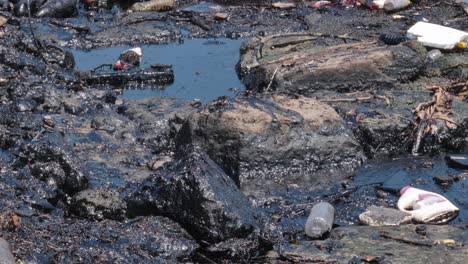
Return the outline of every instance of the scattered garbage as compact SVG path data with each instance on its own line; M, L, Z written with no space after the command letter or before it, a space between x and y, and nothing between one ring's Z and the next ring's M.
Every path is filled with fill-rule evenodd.
M378 39L387 45L397 45L408 40L409 39L405 36L395 35L385 34L381 34Z
M447 155L446 158L448 162L448 164L454 167L456 167L464 169L468 169L468 154L449 154L451 155Z
M90 85L102 84L105 85L119 85L131 83L143 83L158 86L162 86L170 84L174 82L174 72L171 65L167 65L164 67L141 69L135 68L131 70L121 71L112 71L112 65L108 64L104 64L90 71L82 72L80 78L82 81Z
M0 263L5 264L14 264L16 263L14 257L11 252L10 247L8 242L2 238L0 238Z
M138 2L134 4L131 8L132 11L142 12L143 11L165 11L173 9L175 5L175 1L173 0L149 0L151 1L143 2Z
M383 9L387 11L394 11L402 9L410 5L411 3L411 1L407 0L374 0L373 2L379 9Z
M435 24L424 22L421 21L412 26L407 32L407 37L410 39L414 39L426 46L441 49L452 49L456 47L461 48L466 48L467 44L466 43L468 39L468 33L463 31Z
M437 49L434 49L432 50L427 53L427 57L428 61L433 62L434 62L443 56L443 55L441 51Z
M311 6L311 7L315 8L319 8L330 4L332 3L329 1L316 1L312 3Z
M78 11L77 8L77 1L75 0L49 0L46 2L40 7L38 12L36 14L37 17L48 17L65 18L70 16L74 14Z
M366 209L366 211L359 215L360 222L366 225L373 226L397 226L403 224L410 223L412 219L412 214L398 210L397 209L381 207L371 206Z
M329 203L325 202L321 202L313 206L310 213L305 225L305 232L309 237L314 238L318 238L322 237L325 233L329 232L332 228L335 216L335 208Z
M415 188L410 186L407 186L401 189L401 196L397 204L398 208L403 211L410 213L415 221L423 223L442 224L448 222L457 216L459 212L459 209L444 197L438 194Z
M276 2L271 5L275 8L283 9L287 9L296 7L296 4L295 3L281 2Z
M113 68L115 70L126 70L139 67L140 63L141 63L142 51L140 47L135 47L137 48L132 48L125 51L121 53L117 61L114 63Z

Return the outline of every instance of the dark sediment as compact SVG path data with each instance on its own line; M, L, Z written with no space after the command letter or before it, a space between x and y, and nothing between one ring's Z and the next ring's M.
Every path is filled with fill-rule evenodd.
M441 58L430 62L426 56L428 49L411 42L389 47L377 42L379 34L404 34L407 28L422 18L464 30L468 29L463 9L449 3L420 1L398 13L408 18L393 21L390 14L359 8L346 8L336 3L316 10L303 3L292 9L275 9L263 2L242 6L221 6L220 11L230 14L226 20L214 19L214 10L204 13L176 10L159 13L131 13L123 11L124 5L100 12L85 12L82 8L67 19L32 18L32 26L41 44L30 35L28 18L15 16L8 11L0 12L0 234L8 243L15 257L26 263L203 263L263 261L267 251L276 249L274 260L289 262L333 261L346 263L356 261L427 263L431 261L457 263L466 260L466 226L468 206L465 187L466 170L447 167L444 160L436 157L404 157L415 141L416 122L412 111L419 103L429 101L433 95L425 87L434 85L449 86L453 80L466 80L465 51L444 51ZM207 105L174 98L152 98L140 101L122 100L120 87L94 85L94 81L106 82L107 75L91 82L86 74L74 68L75 62L67 47L89 48L162 43L194 36L255 37L243 43L238 70L249 90L235 98L220 98ZM357 216L370 206L394 207L398 198L394 193L407 184L441 193L460 208L460 215L448 226L357 227ZM420 154L467 151L468 115L466 95L453 98L451 118L458 126L450 129L442 119L434 122L439 133L422 138ZM317 201L328 201L337 208L336 225L327 240L307 241L303 228L309 209ZM367 160L399 155L399 159L390 163ZM171 73L164 71L165 81L170 80ZM57 9L53 16L65 16ZM368 98L363 100L345 101L351 98Z

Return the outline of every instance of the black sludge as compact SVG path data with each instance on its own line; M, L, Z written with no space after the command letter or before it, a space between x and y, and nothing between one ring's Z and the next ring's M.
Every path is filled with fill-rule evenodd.
M0 10L8 10L9 5L9 1L7 0L0 0Z
M89 187L89 180L80 172L75 164L72 160L71 156L59 147L53 146L45 142L46 143L30 144L25 146L19 154L20 156L21 164L17 165L28 165L29 168L33 176L42 180L54 182L60 190L67 194L72 195Z
M20 0L20 1L17 2L14 7L14 14L17 16L27 16L28 14L28 1L29 1L29 7L31 10L31 14L32 14L37 11L42 4L44 4L45 0ZM0 6L1 4L1 0L0 1ZM7 3L9 2L7 1L6 1Z
M160 169L152 176L141 184L138 189L128 200L128 210L131 215L158 215L167 216L179 223L198 241L203 241L202 245L208 253L217 253L217 258L227 254L231 258L236 258L243 254L251 254L267 243L262 243L256 233L258 229L251 206L245 195L238 190L234 182L202 151L193 147L189 147L184 150L185 154L179 155L176 161Z
M77 4L76 0L50 0L44 4L39 10L36 14L37 17L50 17L63 18L68 17L74 14L77 10L76 11Z

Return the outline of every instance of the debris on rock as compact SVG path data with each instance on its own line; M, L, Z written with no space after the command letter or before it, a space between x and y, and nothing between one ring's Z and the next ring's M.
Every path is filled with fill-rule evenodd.
M128 70L132 68L138 68L140 65L142 57L142 51L140 47L135 47L137 48L132 48L122 52L116 62L114 63L113 68L115 70Z
M396 209L372 206L368 208L367 207L366 211L359 215L359 219L361 223L366 225L373 226L396 226L404 224L411 223L412 215L410 214Z

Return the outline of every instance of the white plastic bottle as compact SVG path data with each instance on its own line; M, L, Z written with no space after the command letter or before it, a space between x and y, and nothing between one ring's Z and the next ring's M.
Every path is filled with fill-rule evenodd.
M374 0L373 3L380 9L384 9L387 11L393 11L401 9L406 7L411 4L411 1L409 0Z
M437 224L446 223L458 215L459 209L444 197L438 194L407 186L400 190L401 196L398 201L397 205L400 210L410 213L415 221L423 223L432 223Z
M331 230L333 225L335 214L335 210L333 206L329 203L325 202L321 202L314 205L310 213L305 225L305 232L309 237L314 238L319 238Z
M463 31L435 24L424 22L418 22L410 28L407 32L407 37L410 39L414 39L421 43L425 46L432 47L440 49L452 49L456 47L465 48L468 40L468 33Z

